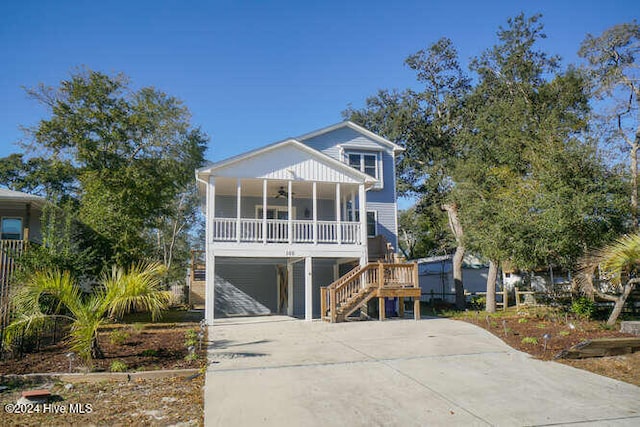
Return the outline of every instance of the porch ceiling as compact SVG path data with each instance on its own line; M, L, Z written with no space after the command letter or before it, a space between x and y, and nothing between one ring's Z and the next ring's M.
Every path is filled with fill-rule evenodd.
M241 192L242 196L262 197L263 187L263 180L259 179L243 179L241 182ZM237 193L237 180L232 178L216 178L215 184L216 190L216 195L235 196ZM312 198L313 192L313 187L311 182L305 181L292 181L293 198ZM336 185L332 183L317 182L317 195L318 199L335 199L335 193ZM271 198L275 197L282 186L286 192L288 188L288 181L282 180L267 180L267 196ZM352 191L357 195L358 193L358 184L351 184L341 183L341 193L344 197Z

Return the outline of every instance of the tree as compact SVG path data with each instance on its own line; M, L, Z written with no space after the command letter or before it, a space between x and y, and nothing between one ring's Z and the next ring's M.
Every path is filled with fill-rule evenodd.
M612 175L600 159L592 141L585 137L588 110L588 95L584 92L583 75L571 69L560 73L557 58L537 49L537 42L545 37L539 15L527 18L522 14L508 21L508 26L498 31L499 43L472 61L472 69L479 75L479 82L472 94L465 100L465 125L459 135L464 144L462 161L456 162L453 175L456 186L454 190L462 206L460 213L468 246L491 261L487 290L487 311L496 310L489 293L494 291L497 268L503 260L523 269L556 264L570 267L587 246L599 242L622 218L610 180Z
M131 311L149 311L152 315L152 320L156 320L167 306L171 295L166 291L160 290L160 278L165 269L160 263L134 265L127 271L121 268L113 267L111 273L103 275L101 286L94 289L91 294L85 296L69 272L56 269L44 270L34 272L12 298L13 310L13 320L7 328L5 338L9 344L20 333L57 318L67 319L71 322L70 339L71 350L77 353L89 366L93 358L104 357L98 341L98 330L108 317L117 318Z
M582 289L591 294L595 293L603 299L614 302L614 307L607 321L607 325L613 326L621 313L627 298L640 281L638 276L640 263L640 234L623 236L613 243L597 250L593 251L582 258L580 264L581 268L577 280ZM593 280L597 272L601 281L599 286L594 285ZM602 286L603 281L609 288L613 294L603 291Z
M433 206L437 207L447 215L448 221L428 220L433 225L448 224L455 241L454 272L457 306L463 308L465 303L462 280L463 230L457 215L458 203L451 198L452 181L450 172L451 162L456 161L456 134L460 126L457 110L461 100L471 87L458 62L457 52L450 39L442 38L437 42L407 58L405 62L417 75L417 79L423 86L419 93L409 89L402 92L382 90L376 96L368 98L363 109L357 110L350 108L344 112L344 116L403 146L406 151L399 157L398 164L399 180L398 187L401 194L418 197L417 212L433 214ZM439 229L435 234L441 234Z
M640 25L634 22L616 25L604 31L600 36L596 37L590 34L584 40L579 51L579 55L587 60L587 67L592 83L593 92L599 100L603 100L604 118L610 138L623 142L629 152L629 164L632 183L630 200L633 229L638 230L638 152L640 144L640 65L637 61L640 50Z
M24 147L36 155L26 159L19 155L11 158L11 165L0 169L0 184L41 191L52 198L50 193L59 193L76 203L78 219L96 232L106 244L104 253L98 254L108 262L124 265L146 259L155 251L157 240L148 238L169 218L181 224L178 234L188 232L188 226L183 223L191 218L184 209L175 209L175 202L193 186L193 171L202 164L207 138L200 130L191 126L189 113L179 100L153 88L132 89L125 75L110 76L97 71L83 70L73 74L55 89L41 85L27 93L49 109L51 115L29 131L31 141ZM42 190L37 182L44 183Z
M423 210L419 212L416 207L412 207L399 213L398 217L399 235L399 245L401 250L407 259L414 259L431 255L446 253L456 243L452 241L450 234L447 231L447 225L442 223L447 221L439 209L431 209L427 211Z

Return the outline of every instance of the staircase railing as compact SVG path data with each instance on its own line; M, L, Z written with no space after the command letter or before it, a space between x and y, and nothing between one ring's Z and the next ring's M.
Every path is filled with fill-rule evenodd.
M384 263L380 262L370 263L364 266L356 267L327 287L321 287L321 314L323 319L328 315L330 322L337 322L338 308L352 301L354 305L343 310L342 316L346 317L368 300L367 295L377 290L388 289L396 289L419 288L417 269L417 264Z

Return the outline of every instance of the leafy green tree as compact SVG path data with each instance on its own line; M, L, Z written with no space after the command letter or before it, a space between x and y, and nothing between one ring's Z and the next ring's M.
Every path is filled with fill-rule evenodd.
M74 192L75 170L69 163L50 158L38 157L26 159L24 154L12 154L0 160L0 184L14 191L20 191L32 194L40 194L52 201L59 201L64 200L66 195Z
M441 209L432 209L427 212L422 212L418 213L416 207L412 207L398 213L399 239L400 248L407 259L414 259L431 255L447 253L451 247L455 245L447 229L446 219L442 214Z
M609 139L620 142L629 154L629 166L631 178L630 200L632 220L634 229L638 229L638 152L640 145L640 65L637 60L640 53L640 25L635 21L616 25L606 30L599 36L587 35L580 48L579 55L587 60L587 68L592 84L593 94L600 100L603 134Z
M407 58L405 62L416 73L418 81L423 85L419 92L409 89L402 92L384 90L366 100L365 108L358 110L350 108L344 112L344 116L403 146L406 151L398 158L399 188L400 193L418 198L417 213L429 216L423 220L441 228L434 231L434 235L442 235L442 227L448 227L454 238L445 240L456 248L454 259L454 278L456 289L456 302L459 307L464 307L464 297L462 279L462 261L464 253L462 226L458 217L458 203L451 196L453 185L450 169L457 156L456 135L460 125L458 110L461 101L470 88L470 81L464 74L458 62L456 49L450 39L442 38L437 42ZM444 214L448 220L435 219ZM434 212L435 206L440 212Z
M189 221L191 217L184 209L175 209L175 202L193 186L193 170L202 165L207 138L199 129L191 127L189 113L179 100L153 88L132 89L125 75L110 76L97 71L85 70L73 74L55 89L41 85L27 93L50 111L50 116L28 131L32 141L25 147L37 155L26 160L19 156L13 156L11 165L0 169L0 184L36 190L43 184L46 195L57 192L76 203L78 219L97 233L105 250L100 256L108 264L125 265L149 258L150 254L157 253L157 240L150 238L169 216L179 215L172 219L177 222ZM186 233L189 227L179 226L180 233ZM47 172L51 165L56 165L52 172Z
M155 321L167 307L171 294L160 289L160 279L166 268L159 263L134 265L129 270L113 267L111 274L104 274L101 285L95 288L91 294L84 295L77 283L69 272L57 269L43 270L34 272L12 298L13 310L13 320L7 328L5 338L7 343L11 343L17 334L57 318L67 319L71 322L70 339L71 350L77 353L81 359L90 366L92 359L104 357L99 345L98 332L108 317L118 318L129 312L136 311L149 311Z
M478 74L479 82L474 91L465 101L465 125L460 135L464 143L462 161L457 162L453 173L456 194L463 208L460 212L468 246L491 261L487 289L487 311L495 311L493 294L498 265L505 260L522 269L553 264L571 266L586 247L598 242L623 222L624 212L619 210L611 174L598 156L593 143L584 137L588 114L588 96L583 92L584 82L580 74L572 70L560 73L557 58L537 49L537 42L545 36L539 15L527 18L522 14L508 21L508 26L498 31L499 43L472 61L472 69Z

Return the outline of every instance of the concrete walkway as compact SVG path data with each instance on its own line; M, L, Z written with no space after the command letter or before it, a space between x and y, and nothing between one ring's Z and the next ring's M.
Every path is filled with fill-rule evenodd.
M210 350L205 390L205 426L343 426L524 425L640 425L640 388L556 363L539 361L512 349L484 330L467 323L442 319L373 321L333 324L295 320L285 317L222 319L208 330L214 344Z

